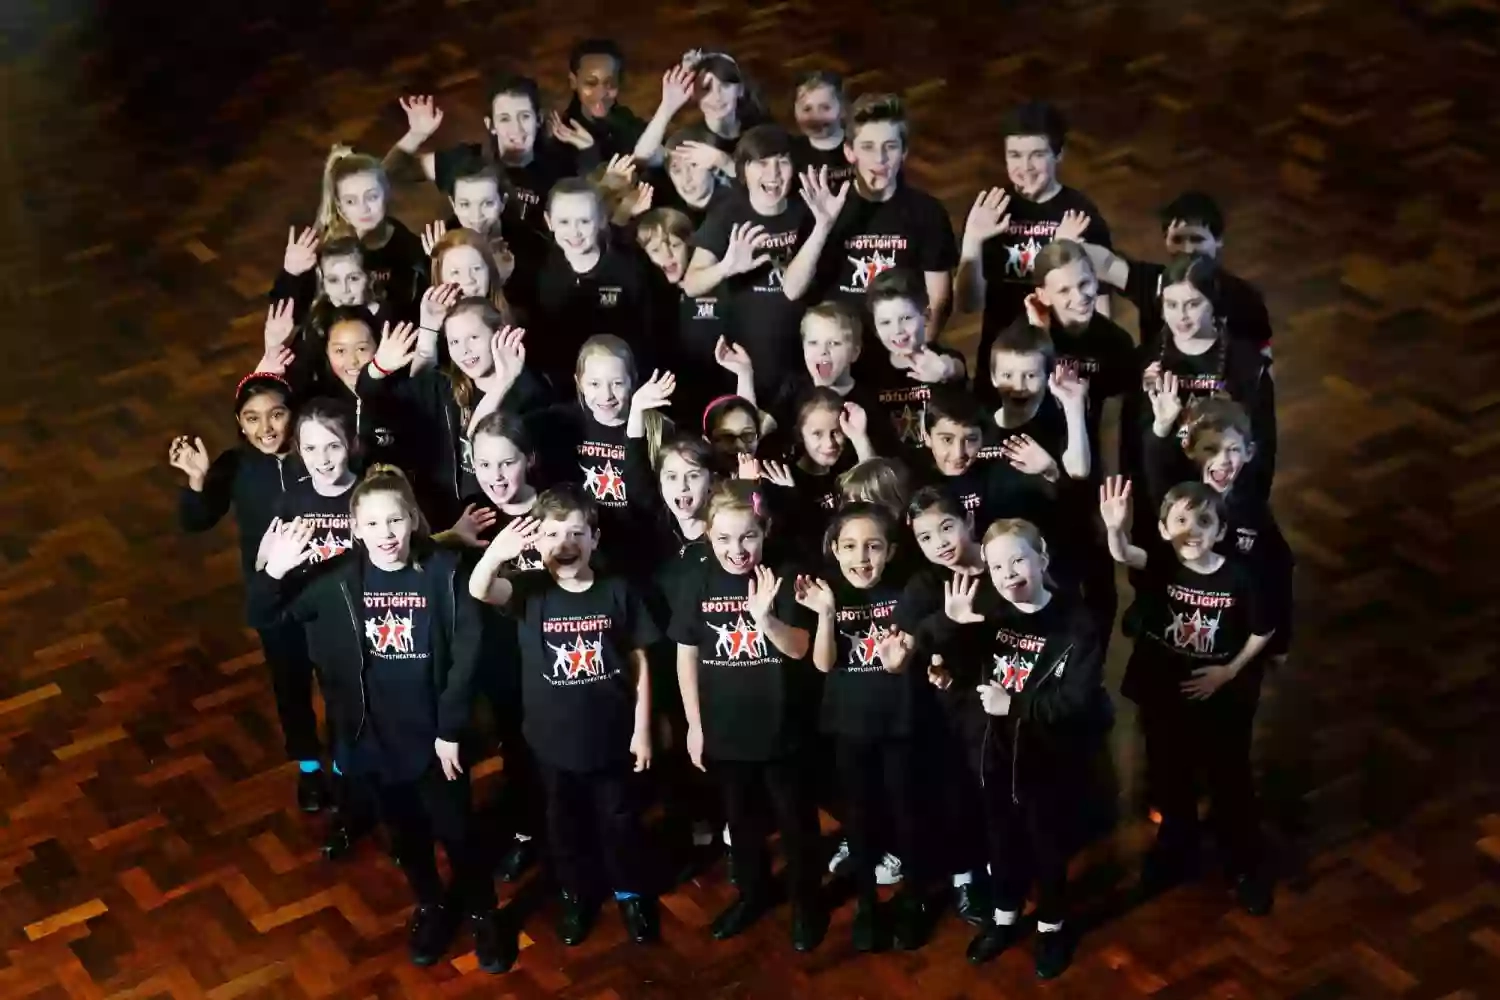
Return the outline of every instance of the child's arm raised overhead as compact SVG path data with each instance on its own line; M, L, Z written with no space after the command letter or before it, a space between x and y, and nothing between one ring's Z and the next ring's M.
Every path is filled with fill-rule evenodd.
M1130 513L1131 483L1121 475L1107 478L1100 488L1100 511L1106 530L1108 546L1113 559L1133 569L1144 569L1147 563L1147 554L1145 550L1131 543L1128 532Z
M508 604L513 594L512 581L500 576L501 567L514 560L527 548L534 544L540 530L540 521L532 517L522 517L512 521L502 529L488 547L469 577L468 592L475 600L502 607Z

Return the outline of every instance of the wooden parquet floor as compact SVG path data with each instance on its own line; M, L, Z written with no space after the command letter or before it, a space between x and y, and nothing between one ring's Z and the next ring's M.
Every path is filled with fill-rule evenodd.
M1304 0L811 3L473 2L29 3L9 5L0 26L0 310L0 971L0 998L513 997L1001 998L1040 992L1069 997L1475 997L1500 995L1500 796L1493 765L1500 712L1493 568L1500 553L1500 287L1497 8L1485 0ZM994 134L999 112L1021 97L1052 97L1075 122L1064 177L1099 203L1126 250L1155 255L1154 207L1189 185L1218 193L1230 212L1229 264L1264 288L1276 326L1282 438L1276 508L1300 560L1297 656L1267 696L1258 745L1270 824L1287 876L1271 919L1240 917L1213 885L1183 889L1138 910L1115 905L1149 831L1134 810L1082 873L1099 914L1066 978L1038 989L1025 951L976 972L961 960L967 933L950 920L920 953L854 958L845 906L819 952L797 957L776 924L716 946L704 926L730 893L720 873L665 899L665 944L636 949L609 916L586 947L568 953L538 918L515 972L491 981L466 954L423 973L403 955L404 883L377 851L337 867L318 860L321 827L290 809L294 772L281 762L274 712L253 635L242 629L233 537L182 538L172 518L177 480L163 461L169 436L189 430L218 447L229 441L229 388L257 355L265 285L278 264L287 223L311 217L322 155L335 139L381 152L402 128L397 95L437 92L450 137L478 136L482 80L504 61L538 76L558 99L573 38L612 33L635 60L625 102L649 116L662 69L688 47L725 45L761 76L780 113L789 107L790 77L812 66L846 71L853 90L899 89L914 109L914 179L947 201L959 222L976 189L1002 177ZM1125 717L1115 748L1125 801L1138 804L1138 755ZM408 196L398 213L419 223L437 206Z

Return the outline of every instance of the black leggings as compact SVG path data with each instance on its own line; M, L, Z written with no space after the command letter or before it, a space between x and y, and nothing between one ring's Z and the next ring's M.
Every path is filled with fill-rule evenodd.
M318 760L322 753L312 695L315 670L309 655L303 626L297 622L258 629L266 664L270 672L277 713L283 734L285 753L289 760Z
M817 847L819 830L816 807L807 786L805 761L798 756L762 762L710 761L709 771L720 784L742 891L749 895L765 891L771 868L767 840L770 831L761 797L768 797L781 835L789 892L794 900L809 901L815 896L821 883Z
M546 795L547 838L560 887L584 900L606 891L647 894L652 887L650 862L641 823L640 778L627 764L613 769L588 772L567 771L541 762L539 770Z
M884 846L894 847L902 862L903 882L923 888L930 877L927 848L922 836L922 819L926 814L920 799L915 753L911 741L903 739L869 741L840 737L837 742L836 756L844 805L843 827L849 843L856 884L860 892L872 895L876 890L875 868ZM885 820L894 836L881 836Z
M436 764L414 782L386 783L376 778L365 778L379 809L380 818L389 831L394 851L419 905L433 905L449 901L464 908L462 912L477 913L497 906L492 876L473 831L470 804L470 786L467 774L449 782ZM434 844L441 841L453 872L450 890L445 890L436 865Z
M1036 890L1036 919L1040 922L1053 923L1062 921L1065 910L1065 893L1072 838L1058 806L1034 800L1013 801L1008 781L988 785L983 796L995 906L1000 910L1019 913L1024 907L1028 892L1034 883Z

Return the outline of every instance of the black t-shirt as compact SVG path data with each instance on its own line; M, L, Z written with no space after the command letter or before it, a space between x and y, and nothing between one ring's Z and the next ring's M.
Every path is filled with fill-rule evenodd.
M942 202L902 181L888 201L874 203L851 192L829 238L821 263L828 298L838 299L863 309L870 280L884 271L899 267L921 272L950 272L958 263L958 250L951 222Z
M1112 246L1109 229L1097 206L1076 189L1064 186L1053 197L1043 202L1034 202L1012 193L1008 209L1010 220L1008 230L985 242L982 252L982 263L986 285L986 298L982 323L981 348L977 363L976 383L989 385L988 348L997 334L1024 312L1024 300L1034 287L1032 273L1036 256L1053 239L1066 211L1082 211L1091 218L1090 226L1084 233L1084 241L1106 248Z
M835 193L844 182L853 184L855 168L848 160L842 143L828 150L821 150L814 147L806 136L792 136L791 159L799 187L802 175L809 169L827 168L829 188Z
M901 588L883 581L864 591L839 578L832 582L836 600L837 657L824 689L821 723L824 733L862 740L902 738L912 734L912 671L888 672L878 647L895 623Z
M437 736L437 695L433 682L430 610L425 583L419 570L409 566L389 572L367 564L364 575L363 618L365 656L366 722L348 762L352 773L372 773L389 782L413 781L435 763L434 742Z
M636 696L629 653L655 643L660 636L641 600L620 577L599 577L581 594L562 589L546 571L531 571L515 577L509 611L517 620L523 668L524 735L541 762L567 771L586 772L618 767L628 760L634 725Z
M575 272L560 249L550 250L537 281L537 303L532 325L535 331L527 337L528 365L547 376L559 394L571 394L572 377L579 349L589 337L608 333L623 338L640 360L648 360L653 351L650 280L645 263L634 249L605 246L593 268L585 273Z
M811 665L787 658L760 630L744 609L750 576L727 573L711 555L679 589L668 636L677 644L697 647L699 659L698 684L706 755L727 761L764 761L783 756L801 746L808 727L807 707ZM782 572L782 586L773 603L772 613L778 620L795 627L809 627L794 596L791 576Z
M789 198L784 209L777 215L765 216L755 212L743 191L737 190L714 207L694 237L694 246L712 253L717 260L724 259L733 227L746 222L765 227L765 242L758 252L769 257L769 262L754 271L729 278L717 289L723 314L729 318L731 339L744 346L754 363L757 394L770 399L783 378L798 369L797 349L802 306L786 297L782 283L784 272L813 227L812 213L800 198Z
M919 461L926 452L922 434L927 406L932 394L933 384L921 382L912 377L909 369L901 369L890 363L888 353L884 359L874 359L860 370L861 383L873 398L867 410L874 436L874 428L879 426L892 445L890 455L908 462ZM959 352L940 346L929 346L929 351L964 360ZM951 382L941 384L963 384L961 377Z
M353 547L350 504L352 486L337 496L324 496L316 491L309 478L305 475L290 484L278 500L275 516L286 522L298 517L312 524L313 532L309 565L325 562L344 554Z
M575 93L562 117L565 122L578 122L594 139L593 151L605 164L615 155L631 155L645 127L646 123L627 107L616 103L602 118L592 118L585 114Z
M1136 346L1129 334L1110 319L1096 312L1088 325L1078 330L1067 330L1054 320L1051 332L1057 364L1072 364L1080 376L1088 380L1087 421L1094 479L1102 474L1099 443L1099 429L1104 400L1139 390L1140 365Z
M714 357L714 349L720 337L727 334L726 303L721 300L716 289L703 296L689 296L658 273L653 277L654 313L665 324L658 335L656 367L673 372L678 380L671 402L671 414L678 424L696 429L701 425L703 410L710 399L735 392L735 377L718 365Z
M1217 307L1230 338L1245 341L1264 355L1269 362L1271 355L1272 329L1263 296L1251 283L1229 272L1221 270L1219 276L1219 299ZM1164 265L1151 262L1129 261L1129 272L1124 293L1138 310L1142 344L1156 344L1166 335L1161 303L1162 280L1165 270Z
M706 203L700 206L692 205L684 199L675 186L668 171L663 166L646 169L640 178L642 182L650 184L652 188L652 208L670 208L682 212L689 220L696 231L718 203L733 196L730 188L721 185L716 182Z

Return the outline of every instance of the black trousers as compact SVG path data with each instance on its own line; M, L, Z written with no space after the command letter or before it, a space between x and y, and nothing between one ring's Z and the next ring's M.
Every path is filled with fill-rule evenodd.
M731 848L741 880L741 890L748 895L766 891L771 869L767 839L771 831L763 801L767 798L781 836L789 892L794 900L812 901L822 883L817 849L819 830L816 806L807 781L807 764L801 756L760 762L710 760L709 771L719 781L732 842Z
M1039 922L1054 923L1064 920L1068 866L1073 841L1062 805L1034 795L1018 802L1012 797L1010 783L1002 780L986 786L982 797L996 909L1019 913L1024 908L1028 892L1034 884L1036 891L1035 917Z
M836 745L836 757L844 805L843 827L849 843L856 884L861 893L872 895L876 892L875 868L885 844L893 848L900 858L905 885L926 888L931 878L930 854L923 833L922 821L926 814L920 793L916 755L911 740L901 739L867 741L840 737Z
M289 760L319 760L322 751L313 704L313 682L315 670L310 658L302 625L296 622L258 630L266 664L270 672L278 717L283 734L285 752Z
M534 837L541 835L545 827L546 799L536 760L523 736L522 698L519 679L514 664L482 663L476 674L478 691L490 705L495 722L502 760L504 813L512 832Z
M1254 716L1259 700L1259 678L1241 676L1203 702L1162 698L1141 704L1139 715L1145 740L1149 795L1162 818L1157 837L1158 850L1168 859L1190 861L1199 848L1200 830L1197 806L1200 788L1211 800L1210 821L1230 875L1236 876L1253 872L1261 862L1263 849L1250 755Z
M585 900L607 891L649 894L654 883L641 821L641 778L626 764L614 769L586 772L564 770L541 762L539 768L546 799L547 837L557 879L563 889Z
M436 762L422 776L411 782L389 783L370 776L362 779L369 783L382 820L391 836L392 846L419 905L433 905L447 901L462 908L461 912L472 913L495 908L496 898L492 875L474 833L470 805L470 784L467 774L449 782ZM434 845L440 842L447 854L452 875L451 887L445 890L436 863Z
M935 828L939 833L931 838L935 869L950 875L972 873L983 869L987 846L981 834L984 828L984 814L982 790L978 774L971 763L971 756L961 737L952 727L952 721L945 717L936 721L922 741L921 779L929 784L936 799Z

